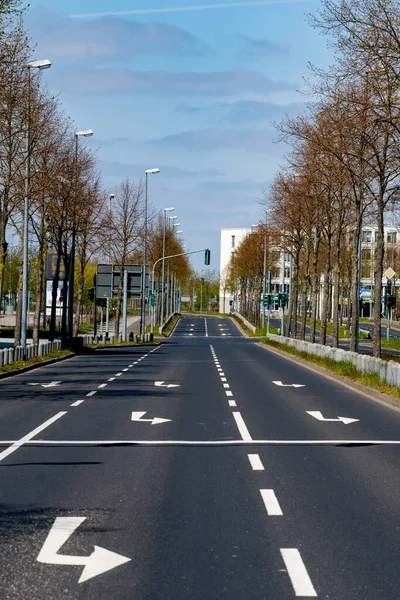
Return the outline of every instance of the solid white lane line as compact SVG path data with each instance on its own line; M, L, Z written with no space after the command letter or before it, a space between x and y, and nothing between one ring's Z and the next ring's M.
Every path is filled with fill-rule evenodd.
M264 470L264 467L258 454L248 454L248 458L250 462L251 466L253 470Z
M107 386L107 383L102 383L104 384L101 384L97 387L99 388L103 388Z
M232 391L228 390L225 391L226 395L227 396L232 397L233 395Z
M245 423L242 417L240 412L232 412L233 416L235 420L240 434L242 438L242 440L247 441L252 441L252 439Z
M115 377L112 377L108 379L108 382L111 382L115 380Z
M238 406L237 405L235 401L234 400L230 400L229 402L229 406L234 407Z
M281 554L284 561L296 595L298 597L316 597L317 595L302 559L298 549L294 548L284 548L280 550Z
M270 489L261 489L260 492L266 509L269 516L283 516L281 508L275 494L274 490Z
M231 446L303 446L318 446L322 445L327 446L358 446L363 445L368 446L375 445L381 446L389 445L400 446L400 440L260 440L256 439L244 440L242 439L232 440L133 440L32 440L26 445L52 445L56 446L73 445L87 445L91 446L104 445L108 446L119 445L129 445L138 446L142 445L157 446ZM8 446L12 444L18 443L19 440L0 440L0 446Z
M205 324L205 328L206 334L205 332L205 337L208 337L208 332L207 321L205 317L204 319Z
M72 407L76 407L83 403L85 401L83 400L79 400L75 402L70 405Z
M229 388L230 387L228 383L223 383L223 387L225 388Z
M19 440L15 442L7 449L0 453L0 461L1 461L8 456L24 445L24 443L29 441L38 434L51 425L66 414L67 414L67 411L63 411L58 413L54 416L46 421L41 425L36 428L29 433L24 436Z
M92 391L87 394L85 395L88 397L94 396L97 392L98 391Z

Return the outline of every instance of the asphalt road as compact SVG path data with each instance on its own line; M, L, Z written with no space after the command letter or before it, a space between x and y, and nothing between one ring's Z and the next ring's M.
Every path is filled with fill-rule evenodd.
M377 403L241 337L234 323L224 318L190 316L181 320L172 337L157 347L102 349L0 382L0 600L243 600L280 600L317 597L332 600L398 600L400 596L399 544L400 476L400 413Z

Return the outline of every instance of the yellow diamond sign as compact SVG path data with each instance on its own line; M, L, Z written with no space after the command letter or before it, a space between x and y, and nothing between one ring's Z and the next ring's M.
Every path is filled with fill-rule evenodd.
M393 270L390 266L384 273L387 279L392 279L396 274L394 270Z

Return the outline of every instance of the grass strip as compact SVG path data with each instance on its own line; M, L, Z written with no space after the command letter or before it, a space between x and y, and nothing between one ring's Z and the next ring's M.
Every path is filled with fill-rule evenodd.
M291 346L273 341L266 338L262 338L261 343L284 351L292 355L296 356L316 365L324 368L336 374L347 378L355 382L374 389L393 397L400 398L400 389L396 386L389 385L381 380L379 374L375 373L362 373L358 372L354 364L346 361L337 362L331 358L315 356L298 350Z
M71 356L75 355L69 350L61 350L48 353L46 356L40 357L35 357L29 360L23 361L23 360L15 362L9 365L6 365L0 368L0 373L6 373L14 371L33 365L43 363L49 360L61 358L69 355Z
M162 334L163 336L168 337L175 325L180 319L182 317L179 315L174 315L166 327L164 327Z
M247 327L243 321L236 316L235 315L231 315L231 319L232 317L238 324L247 334L250 337L261 337L267 335L267 331L266 328L262 329L260 328L256 328L256 332L255 333ZM278 329L272 326L270 326L270 333L273 334L278 334Z

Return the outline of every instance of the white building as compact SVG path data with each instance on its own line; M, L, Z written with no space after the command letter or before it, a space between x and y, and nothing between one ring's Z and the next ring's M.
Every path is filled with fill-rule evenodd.
M220 289L219 312L222 313L229 313L231 306L230 301L233 301L233 295L230 291L226 289L225 281L227 276L227 268L232 254L247 234L251 233L251 228L228 228L221 230L220 261Z

